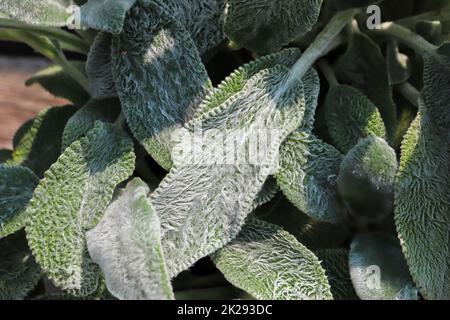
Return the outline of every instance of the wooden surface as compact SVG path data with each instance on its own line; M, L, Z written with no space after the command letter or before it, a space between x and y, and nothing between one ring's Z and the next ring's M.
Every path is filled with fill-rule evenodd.
M38 84L31 87L26 87L24 83L29 77L39 70L49 65L45 60L36 58L22 58L6 57L0 56L0 148L12 148L12 138L17 129L26 121L34 117L38 112L47 107L66 104L67 101L55 98L44 90Z

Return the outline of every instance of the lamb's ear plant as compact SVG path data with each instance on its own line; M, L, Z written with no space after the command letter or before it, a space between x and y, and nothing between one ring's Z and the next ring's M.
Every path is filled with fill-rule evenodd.
M53 95L68 100L68 105L48 107L16 130L11 149L0 149L0 299L339 299L450 299L449 245L450 219L450 48L448 26L450 11L445 3L405 0L408 10L394 9L388 1L255 0L127 0L85 1L55 0L23 1L3 0L0 4L0 40L24 42L52 63L29 79L25 85L39 85ZM377 4L393 19L374 30L366 29L366 6ZM67 8L70 4L78 6L74 17ZM76 53L77 60L68 59L68 53Z

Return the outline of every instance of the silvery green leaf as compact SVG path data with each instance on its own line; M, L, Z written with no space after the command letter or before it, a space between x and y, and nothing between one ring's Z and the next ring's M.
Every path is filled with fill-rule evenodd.
M12 151L7 149L0 149L0 164L4 163L8 161L12 158Z
M225 39L224 26L227 0L144 0L144 3L149 3L163 10L181 24L188 30L200 53L203 54L212 48L216 46Z
M118 34L122 31L126 14L137 0L88 0L81 8L81 23L90 28L114 34Z
M71 117L65 126L62 139L62 151L68 147L74 142L84 136L93 128L96 121L108 122L112 122L116 119L120 112L120 102L116 99L105 99L101 100L91 100Z
M349 45L347 51L338 61L336 68L336 74L341 81L350 83L356 88L367 96L378 108L386 128L388 140L393 141L396 129L396 107L392 97L392 89L389 84L386 62L382 54L379 46L366 35L362 33L356 32L351 35Z
M388 44L387 48L386 57L386 63L388 71L389 83L391 86L401 84L407 81L411 77L412 69L411 62L408 56L404 54L399 51L399 47L397 41L391 40Z
M350 213L352 215L361 222L379 222L393 213L394 189L394 181L398 166L396 154L394 150L388 145L386 141L378 137L370 136L370 137L360 140L358 144L350 150L342 161L337 181L338 190Z
M24 214L25 209L28 203L33 196L33 192L39 182L38 178L32 171L27 168L19 166L3 164L0 164L0 238L7 236L21 229L25 226L26 218Z
M26 86L30 86L36 84L36 83L42 86L48 92L56 97L63 98L68 100L76 105L81 106L89 100L89 94L69 75L58 65L54 65L41 70L25 82ZM84 73L84 62L72 62L73 64L79 71Z
M211 83L193 42L190 36L184 28L171 18L163 14L158 14L154 9L137 6L131 9L126 19L123 33L113 38L113 72L124 115L131 130L136 139L142 144L150 155L165 169L170 169L172 162L170 153L172 148L171 133L192 117L196 108L211 87Z
M0 239L0 300L17 300L24 299L31 290L36 286L42 275L39 265L37 265L28 247L24 234L19 232L8 237Z
M290 135L284 142L280 151L280 165L276 174L277 182L283 192L288 199L303 212L313 218L327 222L335 223L339 220L340 212L340 208L337 191L336 180L343 157L341 153L333 147L323 142L310 134L297 132Z
M218 268L232 284L244 290L255 298L262 300L329 300L333 299L325 272L316 256L292 236L279 227L256 219L249 219L237 237L227 245L212 256L213 260Z
M380 233L357 234L351 245L349 261L351 279L354 287L359 297L363 300L418 300L418 292L409 272L406 262L401 250L398 240L392 236Z
M50 168L40 182L26 211L30 218L29 223L26 228L29 245L36 259L51 280L59 287L73 294L85 296L96 290L99 276L99 269L91 260L88 254L85 236L85 232L96 225L112 198L114 190L119 183L125 180L132 174L134 167L133 143L126 135L116 127L98 122L94 128L83 138L73 143Z
M338 149L345 154L362 139L372 135L384 138L386 134L384 124L377 108L366 96L350 86L346 85L340 85L331 87L326 98L325 105L325 117L329 133Z
M242 91L236 94L222 104L188 123L180 133L175 154L180 151L183 156L175 156L176 161L170 172L152 195L152 203L161 220L162 230L162 241L170 275L173 276L188 268L200 258L210 254L228 242L237 235L247 216L253 209L254 200L269 175L273 173L275 163L280 145L287 135L298 127L302 120L305 108L305 100L302 82L298 80L288 88L283 87L290 74L286 67L278 66L258 73L249 80ZM224 152L218 151L223 146L237 145L246 146L257 136L261 129L265 132L270 131L270 138L259 144L258 159L249 160L248 148L244 148L245 154L239 154L239 150L229 149ZM183 148L190 143L184 140L194 138L189 151ZM198 139L200 133L203 139Z
M229 0L228 10L225 25L225 31L229 38L239 46L261 54L277 51L293 40L307 33L317 21L322 5L322 0L282 0L278 1L266 0Z
M44 173L58 158L61 152L62 137L64 128L69 118L76 112L77 107L70 105L59 107L54 107L41 111L33 121L31 125L23 134L13 151L13 155L12 164L18 164L30 168L38 177L42 177Z
M264 184L254 200L254 208L256 208L266 203L271 201L279 190L276 180L274 177L269 177Z
M421 293L427 299L450 299L450 267L448 234L450 229L450 195L448 191L450 187L450 144L448 134L448 130L440 128L433 120L429 114L419 114L411 126L403 141L400 164L395 183L395 221L401 243L411 274Z
M112 39L111 35L105 32L100 32L96 37L90 49L86 63L86 70L90 85L91 96L96 99L112 98L117 96L112 70L112 62L111 51Z
M349 251L346 249L325 249L315 252L321 263L322 267L325 269L330 286L332 295L335 300L358 300L358 297L356 293L351 280L348 262L349 260Z
M424 102L427 110L433 118L436 123L445 128L450 128L450 90L449 86L450 78L450 42L447 42L436 49L436 53L425 56L425 60L424 75L423 79L424 83L423 93L422 93Z
M31 25L54 26L61 27L66 25L71 14L67 9L70 5L70 0L2 0L0 3L0 13L5 14L7 17L12 18Z
M99 264L105 276L108 289L115 297L124 300L140 300L173 299L172 289L165 265L164 256L161 245L160 221L147 197L151 190L141 179L135 179L130 182L122 193L107 208L102 219L95 228L87 232L87 240L89 252L94 262Z

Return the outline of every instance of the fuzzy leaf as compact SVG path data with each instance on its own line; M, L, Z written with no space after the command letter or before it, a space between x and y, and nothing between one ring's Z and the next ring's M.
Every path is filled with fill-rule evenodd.
M317 252L316 254L326 272L328 280L330 284L332 295L335 300L358 300L358 297L355 291L351 280L348 262L349 260L349 251L345 249L325 249Z
M112 61L111 52L112 38L110 34L101 31L96 37L89 52L86 63L86 70L90 84L90 89L92 97L96 99L112 98L117 96L117 92L114 81L112 69Z
M164 257L161 246L160 221L147 197L150 191L147 185L140 179L135 179L128 183L127 187L116 200L111 203L99 224L87 233L87 241L90 254L94 262L99 264L105 276L108 289L115 296L120 299L132 300L141 299L151 300L160 299L173 299L173 293L165 265Z
M0 167L0 238L7 236L21 229L25 226L26 218L24 214L25 209L28 203L33 196L33 192L39 182L38 177L30 170L24 167L11 165L1 164Z
M165 169L170 169L172 163L170 153L172 148L171 133L192 117L195 109L211 86L210 81L193 42L186 30L175 21L164 15L158 15L153 9L136 6L130 12L125 22L124 33L113 38L113 71L117 88L127 122L136 139L142 144L150 155Z
M280 166L276 174L277 182L286 197L297 207L312 218L328 222L336 223L339 219L340 211L336 186L336 180L343 157L339 151L311 135L299 132L290 135L283 144L280 153Z
M450 46L450 42L446 42L436 50L436 55L426 55L425 60L424 75L423 79L424 83L423 96L426 108L436 123L445 128L450 129Z
M225 39L224 26L227 0L144 0L145 3L150 3L157 6L181 24L188 30L198 49L201 55L205 53L212 48L216 46Z
M403 142L400 165L395 184L395 221L405 256L413 278L425 299L450 299L450 245L449 241L450 223L450 166L450 144L447 130L439 128L428 114L423 115L419 114L411 126Z
M57 286L71 293L79 295L88 295L96 289L98 282L98 268L90 259L86 248L85 232L96 225L110 201L116 186L132 174L134 167L133 143L125 134L112 126L98 122L86 137L72 144L51 167L36 189L26 213L31 217L26 229L30 247L41 267Z
M279 190L279 188L276 181L273 177L269 177L264 184L254 200L254 207L255 209L260 206L271 201Z
M364 300L418 300L418 292L413 282L397 239L388 235L380 233L370 233L368 234L360 234L356 236L351 245L349 261L350 272L353 285L359 297Z
M23 233L17 233L6 238L0 239L0 300L15 300L24 299L31 290L36 286L42 275L40 268L36 263L27 245L25 237Z
M330 300L332 296L325 272L316 256L299 242L291 235L279 227L256 219L250 219L244 226L238 236L225 247L212 256L215 263L218 268L232 284L244 290L256 298L262 300Z
M358 32L354 32L351 37L349 46L346 52L338 61L336 68L336 72L341 81L350 83L360 91L368 96L368 97L378 108L386 128L388 140L391 141L394 139L396 127L396 107L392 97L392 90L389 84L386 62L381 52L380 47L367 36Z
M70 15L69 11L67 9L70 5L70 0L2 0L0 3L0 13L2 13L9 17L31 25L54 26L61 27L66 26Z
M161 220L162 226L162 241L171 277L189 267L200 258L210 254L228 242L237 235L248 214L252 211L254 200L267 178L274 170L273 166L281 143L287 135L299 126L305 110L305 100L302 82L298 80L286 91L284 85L289 76L289 69L281 66L261 71L249 80L243 90L216 108L192 121L180 132L179 145L174 149L183 152L183 157L175 156L176 161L171 171L152 195L152 203ZM220 154L216 148L233 144L239 139L238 145L246 146L258 134L260 130L270 130L271 138L260 144L258 160L253 163L245 155L241 156L236 149ZM194 139L191 150L182 150L187 143L183 139L190 139L203 133L203 139ZM223 134L222 139L218 133Z
M345 157L341 164L339 175L337 180L338 190L351 214L356 218L363 222L379 222L387 216L392 214L393 210L393 194L394 180L398 165L395 151L388 145L386 141L378 137L371 136L362 140L353 148L349 152Z
M394 39L388 43L386 57L386 63L388 72L389 82L390 86L401 84L407 81L411 77L412 69L411 62L408 56L404 54L399 51L398 43Z
M26 86L31 86L37 83L50 93L56 97L63 98L68 100L76 105L81 106L89 99L89 94L69 75L58 65L54 65L40 71L25 82ZM72 62L75 67L82 72L84 72L84 62Z
M77 108L71 105L50 108L40 112L26 131L18 143L13 152L13 158L11 163L18 164L30 168L39 178L43 177L44 173L58 158L61 152L62 137L64 128L69 118L76 112Z
M23 123L15 133L13 139L13 149L17 148L26 134L27 134L32 126L35 119L36 118L32 118Z
M293 40L307 33L317 21L321 8L322 0L281 0L277 1L267 0L248 1L250 0L230 0L225 25L225 31L230 39L238 45L261 54L277 51Z
M329 133L339 150L345 154L362 139L372 135L384 138L386 133L385 127L377 108L368 98L357 90L347 85L339 85L331 88L326 98L325 105L325 117Z
M116 99L106 99L102 100L90 100L85 106L80 109L70 118L65 127L62 139L62 151L71 145L71 144L87 134L94 126L96 121L108 122L112 122L116 119L120 112L120 102Z
M90 28L114 34L118 34L122 31L126 14L137 0L88 0L88 2L81 7L81 23L89 27Z

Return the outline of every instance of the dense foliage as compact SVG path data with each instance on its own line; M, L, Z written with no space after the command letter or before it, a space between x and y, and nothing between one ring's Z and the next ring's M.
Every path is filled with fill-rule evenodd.
M24 42L53 63L26 82L28 86L37 84L70 104L47 108L16 131L12 150L0 150L0 299L403 299L450 299L450 41L450 2L445 0L102 0L0 0L0 40ZM383 24L369 28L366 6L377 4Z

